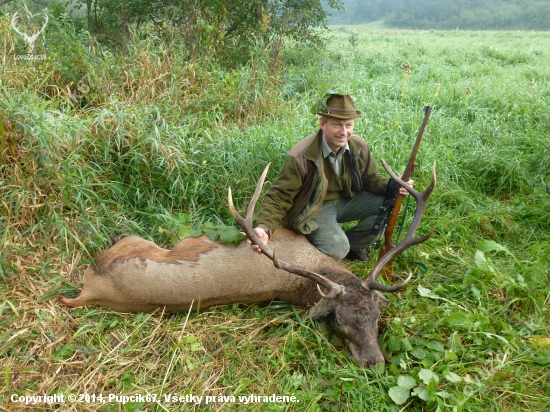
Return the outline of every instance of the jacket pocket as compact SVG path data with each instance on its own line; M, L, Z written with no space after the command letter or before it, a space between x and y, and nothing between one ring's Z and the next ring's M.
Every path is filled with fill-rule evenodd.
M305 235L310 233L318 228L318 225L312 218L320 209L326 196L328 185L327 180L320 175L316 183L311 197L305 206L295 219L293 223L293 227L296 232Z
M307 235L318 229L319 225L312 219L310 218L296 225L294 229L298 233L303 235Z

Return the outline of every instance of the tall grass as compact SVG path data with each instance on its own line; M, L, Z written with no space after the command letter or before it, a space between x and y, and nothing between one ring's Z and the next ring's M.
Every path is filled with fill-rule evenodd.
M47 62L26 62L12 58L24 45L10 29L6 15L0 21L4 59L0 88L0 211L0 284L3 303L0 307L0 364L4 373L0 394L6 410L199 410L206 405L165 402L87 402L76 404L26 406L10 401L11 394L91 394L296 395L297 403L213 404L215 410L468 410L544 410L550 407L548 325L550 225L548 105L550 36L534 32L416 32L355 27L356 46L348 41L350 33L328 32L328 46L321 50L297 45L285 51L284 66L260 46L249 64L229 70L210 60L186 62L180 44L137 35L122 52L105 49L61 20L53 19L48 40L36 46L49 55ZM393 304L382 314L380 344L393 364L382 371L357 367L341 340L325 325L308 321L306 309L279 303L230 306L183 314L121 314L99 308L65 310L52 300L60 291L73 293L81 285L84 266L118 233L137 233L168 247L170 236L183 225L231 221L226 209L226 188L232 186L237 203L246 204L264 164L272 160L270 179L274 179L291 145L318 128L309 107L327 89L351 93L364 115L356 121L356 131L367 140L376 158L385 158L396 171L404 166L426 103L434 107L419 155L415 181L420 189L428 183L431 163L437 161L438 187L431 198L421 231L436 225L437 232L429 241L406 252L397 269L417 272L410 288L391 299ZM356 273L364 276L373 263L349 264ZM398 406L391 394L414 393ZM403 378L416 381L406 389Z

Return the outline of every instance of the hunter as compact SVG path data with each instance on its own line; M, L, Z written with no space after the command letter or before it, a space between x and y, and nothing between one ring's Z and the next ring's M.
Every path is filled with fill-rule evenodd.
M361 116L362 112L356 110L349 94L331 94L326 101L326 107L317 113L320 117L320 131L298 142L288 153L280 174L268 190L257 218L256 234L265 244L279 225L306 236L317 249L337 260L369 260L365 248L375 240L383 228L372 230L380 213L379 207L383 203L386 192L395 182L379 173L372 155L365 141L357 135L353 134L355 118ZM357 224L345 232L340 224L358 220ZM252 249L260 253L260 248L249 241ZM403 186L398 191L403 195L409 195ZM408 180L411 187L414 181Z

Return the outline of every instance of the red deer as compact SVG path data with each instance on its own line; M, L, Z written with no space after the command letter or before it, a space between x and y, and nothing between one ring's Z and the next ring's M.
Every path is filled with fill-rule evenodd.
M430 185L423 193L418 192L398 178L382 160L389 174L400 184L408 189L417 202L417 207L411 224L403 240L385 255L374 267L366 280L362 280L339 262L323 254L310 244L306 238L281 227L273 235L269 243L273 251L262 244L255 236L252 226L252 216L255 204L259 197L269 165L262 174L248 208L246 218L241 217L235 210L229 188L229 206L233 216L251 240L262 248L264 257L252 251L245 241L239 246L221 244L206 237L184 239L171 250L162 249L151 242L136 236L125 237L103 252L86 268L83 290L78 298L60 297L60 302L70 307L87 306L101 306L124 312L145 312L163 308L167 311L186 311L193 307L205 308L214 305L281 300L297 305L313 305L308 314L315 320L332 315L335 327L349 339L350 352L361 365L369 366L385 361L378 344L378 320L380 309L387 306L389 301L378 292L397 292L408 283L412 275L399 285L389 286L376 281L385 264L410 246L423 242L432 234L435 228L424 236L415 239L414 234L420 224L428 198L435 186L435 163Z

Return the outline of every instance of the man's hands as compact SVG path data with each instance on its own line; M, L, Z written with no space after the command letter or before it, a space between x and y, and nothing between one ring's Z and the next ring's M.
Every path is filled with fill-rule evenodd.
M267 245L269 238L268 234L267 233L264 229L258 227L254 229L254 231L256 235L265 245ZM262 253L262 252L259 246L255 245L253 245L250 239L247 239L247 243L251 245L251 249L260 254Z
M399 191L400 194L404 196L410 195L409 194L409 193L406 188L405 188L402 186L400 186ZM415 182L411 179L409 179L406 183L410 186L412 187L414 183Z

